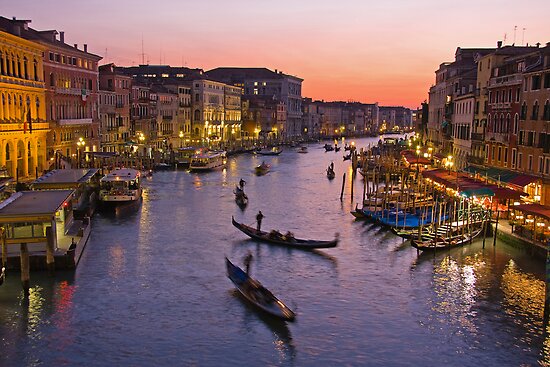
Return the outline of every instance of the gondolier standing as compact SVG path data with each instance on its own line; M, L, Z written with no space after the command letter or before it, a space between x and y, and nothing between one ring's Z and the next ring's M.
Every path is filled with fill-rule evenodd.
M243 189L244 189L244 187L246 183L246 181L241 178L239 184L240 188Z
M249 275L249 271L251 262L253 258L253 256L250 250L249 250L247 254L244 259L244 264L246 268L246 274Z
M261 228L261 224L262 220L264 217L263 212L262 214L261 210L260 210L256 217L257 223L257 231L259 232Z

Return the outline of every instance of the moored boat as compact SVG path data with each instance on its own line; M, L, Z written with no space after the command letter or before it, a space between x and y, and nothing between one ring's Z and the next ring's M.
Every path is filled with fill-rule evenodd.
M274 295L258 281L249 276L246 272L234 264L226 257L226 262L227 276L234 284L241 295L259 309L269 314L284 320L289 321L294 320L296 315L293 311Z
M297 150L298 153L308 153L308 149L307 146L300 146Z
M279 147L273 147L271 148L267 148L256 152L257 154L262 155L278 155L282 153L282 149Z
M114 170L100 180L100 185L99 200L104 205L113 205L133 203L138 202L141 198L142 194L141 181L141 172L137 170L128 168L124 168Z
M232 222L234 226L250 237L264 242L296 248L306 249L327 248L337 247L339 239L338 233L334 240L327 241L319 240L308 240L295 238L293 234L287 231L287 234L283 234L278 231L274 230L270 232L258 231L257 229L242 223L237 222L232 216Z
M327 178L330 180L334 179L335 177L335 173L333 169L329 168L326 170L327 174Z
M209 171L224 168L227 162L226 151L208 151L206 152L201 152L192 156L189 167L191 171Z

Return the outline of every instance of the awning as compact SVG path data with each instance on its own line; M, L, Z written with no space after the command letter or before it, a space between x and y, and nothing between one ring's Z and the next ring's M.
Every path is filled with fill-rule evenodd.
M525 213L544 218L548 220L550 220L550 207L541 205L539 204L522 204L515 206L511 207L511 209L521 211Z
M526 174L520 174L509 181L510 184L513 184L517 186L523 187L531 183L535 182L540 179L538 177Z
M541 179L539 177L519 172L493 167L485 168L486 167L468 166L462 170L471 174L478 174L481 176L485 176L496 182L513 185L522 188L527 185Z

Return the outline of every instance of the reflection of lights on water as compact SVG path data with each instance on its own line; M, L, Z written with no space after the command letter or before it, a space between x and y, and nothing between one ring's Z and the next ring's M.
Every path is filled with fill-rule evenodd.
M545 282L537 279L529 274L522 273L517 267L514 261L510 260L506 267L502 276L502 291L504 295L504 304L506 313L513 316L517 323L521 323L533 333L541 333L540 321L543 320L545 292Z
M124 266L125 258L124 248L118 244L114 246L110 247L110 255L109 257L111 260L109 272L109 275L114 278L118 278L122 274Z
M201 180L200 175L194 175L193 181L193 185L197 188L200 188L203 184Z
M42 295L43 288L36 286L29 289L29 295L28 301L27 324L27 334L32 335L37 332L37 327L40 323L41 319L41 315L45 301Z

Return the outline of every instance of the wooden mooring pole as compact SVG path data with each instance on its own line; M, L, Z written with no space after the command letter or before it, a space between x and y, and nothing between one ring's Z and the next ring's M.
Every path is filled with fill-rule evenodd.
M30 267L29 254L28 250L27 243L21 243L20 248L20 254L21 276L22 285L24 292L25 298L29 298L30 280Z
M498 228L499 216L500 212L497 208L497 214L495 226L494 231L494 235L493 246L496 246L496 244Z
M54 249L54 240L52 227L47 227L46 230L46 236L47 240L46 249L46 257L47 269L50 275L53 275L55 270Z
M341 192L340 198L341 202L343 200L343 196L344 192L345 184L346 173L344 172L343 176Z

